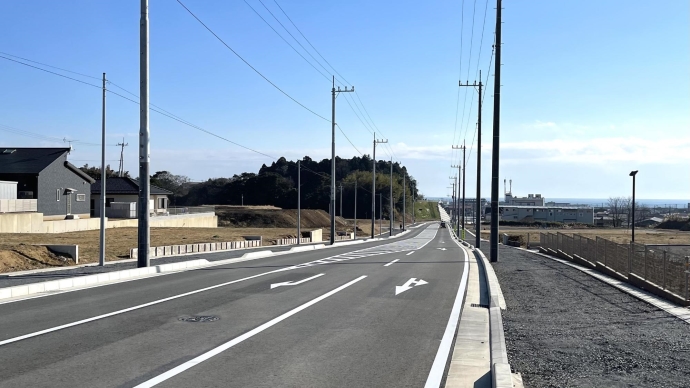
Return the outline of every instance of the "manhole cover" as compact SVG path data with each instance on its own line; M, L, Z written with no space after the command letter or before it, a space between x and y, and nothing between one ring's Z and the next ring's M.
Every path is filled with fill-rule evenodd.
M489 305L483 304L476 304L472 303L471 306L471 307L484 308L489 308Z
M219 320L219 316L191 316L189 317L182 317L178 319L180 321L197 323L206 322L213 322Z

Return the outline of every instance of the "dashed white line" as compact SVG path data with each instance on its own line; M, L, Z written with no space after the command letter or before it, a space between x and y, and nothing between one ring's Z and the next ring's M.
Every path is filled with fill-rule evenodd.
M390 266L391 265L400 260L401 259L395 259L390 262L384 265L384 267Z
M349 282L300 306L281 315L255 328L250 331L231 340L205 353L147 381L134 387L136 388L145 388L152 387L177 375L209 359L267 329L297 313L317 303L354 284L368 276L364 275Z
M410 255L414 253L414 251L410 251L410 252L405 255Z

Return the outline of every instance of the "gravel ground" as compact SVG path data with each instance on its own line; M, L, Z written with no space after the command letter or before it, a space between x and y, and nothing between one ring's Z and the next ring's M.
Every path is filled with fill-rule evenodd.
M509 361L514 372L521 372L527 388L552 387L690 387L690 325L660 310L570 267L541 256L507 247L500 247L499 263L493 264L506 300L507 310L502 313ZM488 242L482 250L488 255Z

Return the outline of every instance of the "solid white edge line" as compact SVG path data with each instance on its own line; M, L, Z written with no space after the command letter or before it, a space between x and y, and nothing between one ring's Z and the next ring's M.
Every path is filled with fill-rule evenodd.
M456 244L460 246L465 258L464 262L465 264L455 301L452 308L449 320L430 371L427 380L425 384L425 388L435 388L439 387L442 381L447 363L459 321L465 294L469 273L469 259L466 251L456 240Z
M209 359L267 329L309 307L317 303L354 284L367 277L363 275L339 287L275 318L233 339L174 368L136 386L135 388L145 388L152 387L181 373Z
M395 259L390 262L384 265L384 267L390 266L391 265L395 263L401 259Z

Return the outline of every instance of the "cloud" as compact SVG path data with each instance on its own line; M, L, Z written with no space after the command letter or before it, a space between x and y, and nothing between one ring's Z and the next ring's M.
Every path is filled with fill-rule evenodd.
M576 139L563 139L509 142L501 144L501 149L506 151L505 158L511 161L531 162L535 161L544 162L556 162L590 164L604 164L612 162L632 162L638 164L675 164L686 163L690 161L690 155L687 151L690 146L690 137L669 139L648 139L636 137L612 137L608 138Z

